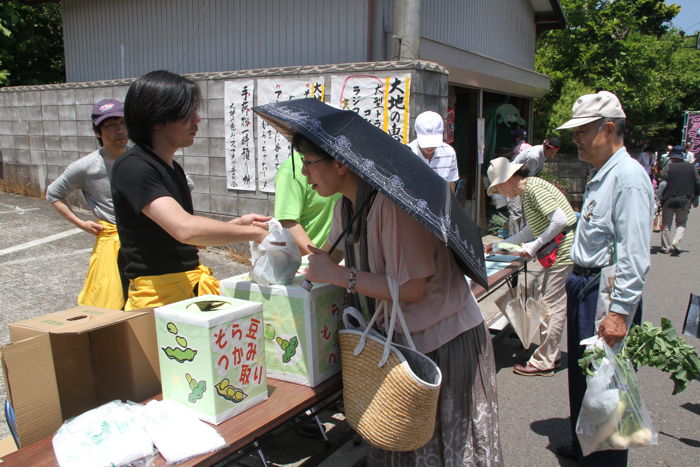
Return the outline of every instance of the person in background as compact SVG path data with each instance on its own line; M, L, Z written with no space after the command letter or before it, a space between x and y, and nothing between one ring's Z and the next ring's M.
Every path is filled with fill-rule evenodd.
M439 175L449 183L452 192L454 192L456 187L456 183L459 177L455 150L448 144L443 141L444 123L442 118L438 113L431 111L427 111L417 115L414 126L417 137L412 141L408 145L415 154L420 157Z
M577 99L572 108L572 118L557 129L573 129L573 141L577 146L580 159L593 165L592 179L586 185L580 219L577 226L571 251L571 258L574 264L566 283L568 313L567 318L568 363L570 414L572 445L559 447L556 452L564 457L582 460L582 465L627 465L627 450L599 451L583 458L575 429L586 387L586 379L578 363L585 349L579 342L597 334L611 347L624 339L635 316L640 317L639 308L646 276L650 265L650 246L654 205L652 185L644 169L628 153L624 145L626 117L617 96L607 91L601 91L596 94L583 95ZM611 305L600 322L596 322L596 312L599 292L601 268L615 264L614 286L611 295Z
M517 128L510 131L515 143L512 153L511 160L519 154L524 151L532 147L527 141L527 131L521 128Z
M105 99L98 102L93 106L91 116L93 131L99 144L100 148L72 163L65 170L47 189L46 198L60 215L79 228L96 237L83 288L78 297L78 304L119 310L123 308L125 290L118 262L120 243L115 224L115 218L110 185L110 175L115 161L122 156L127 147L128 139L124 118L124 108L121 102L111 99ZM67 197L73 190L80 190L89 208L97 220L83 220L76 215L66 202Z
M694 164L695 162L695 154L689 150L691 146L690 142L687 142L685 145L686 156L685 161L689 163Z
M522 200L526 225L524 229L504 241L517 244L523 243L524 251L519 255L527 260L536 256L539 251L554 241L558 243L555 262L545 267L539 294L547 308L543 326L541 326L541 343L526 363L514 365L513 370L516 374L527 376L552 376L559 363L561 341L566 322L567 306L565 285L566 279L572 268L572 262L569 255L573 239L573 230L576 223L576 216L570 204L562 192L552 184L540 178L529 176L529 168L521 163L509 162L505 157L492 160L487 173L491 183L487 193L498 192L509 197L519 196ZM487 252L493 252L493 245L487 245Z
M512 161L517 164L522 164L528 167L531 176L536 176L543 170L545 159L553 159L559 151L561 143L558 137L552 137L543 141L543 144L534 146L519 153ZM521 231L525 225L525 220L523 214L522 199L517 195L508 199L509 222L508 220L509 235L513 235Z
M656 162L656 156L651 146L646 146L643 150L639 155L638 161L642 166L650 178L652 177L652 170Z
M302 255L306 255L310 253L308 246L322 247L326 243L332 222L333 211L336 201L342 196L338 193L328 197L321 197L307 181L301 170L305 162L297 151L293 151L291 155L281 164L275 177L275 216L283 226L290 231Z
M677 255L680 251L680 243L683 238L691 205L697 208L700 191L700 177L695 169L694 165L687 162L684 146L673 146L669 156L670 162L664 169L660 177L661 181L658 190L662 211L661 252L666 253L672 252ZM676 231L671 241L671 228L675 216Z
M306 276L309 281L333 284L368 298L367 302L392 299L386 276L396 278L402 310L409 331L418 351L435 361L442 373L435 433L426 445L414 451L392 452L370 447L367 456L367 466L487 465L498 466L503 464L499 436L495 368L492 345L478 305L449 247L382 193L374 190L355 173L305 137L296 134L292 144L308 162L304 167L304 174L317 192L324 197L340 192L343 196L336 206L333 225L326 248L338 238L345 227L352 226L352 231L333 253L347 253L343 267L328 252L313 247ZM355 218L352 212L362 206L359 217Z
M262 241L267 234L265 222L270 218L255 214L248 214L228 222L221 221L194 215L192 200L183 169L173 158L176 151L193 144L201 119L198 113L200 98L199 88L193 81L167 71L160 70L148 73L134 81L128 89L125 101L125 119L130 138L136 145L115 163L112 172L112 191L116 220L125 260L125 274L129 281L128 297L125 310L164 305L200 295L219 293L219 284L210 269L200 263L197 246L216 246L243 241Z
M526 165L530 172L531 176L536 176L543 170L545 161L548 159L554 159L559 151L561 144L559 138L555 137L548 138L550 139L545 139L541 145L532 146L528 149L521 152L512 160L512 162Z
M669 156L673 148L673 145L669 144L668 144L666 148L666 152L660 156L659 157L657 163L657 167L656 171L660 174L665 167L670 161Z

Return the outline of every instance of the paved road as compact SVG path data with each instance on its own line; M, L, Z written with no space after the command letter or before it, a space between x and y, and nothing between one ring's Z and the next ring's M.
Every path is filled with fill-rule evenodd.
M72 307L83 281L93 238L82 231L75 232L72 226L59 217L45 201L0 193L0 306L0 345L8 343L7 324L30 317ZM552 378L518 376L511 372L512 365L527 358L515 339L505 338L496 345L501 436L506 466L552 466L573 464L559 459L549 450L568 441L568 407L566 369L561 369ZM658 446L633 450L630 456L630 466L696 466L700 460L700 382L693 382L683 394L671 396L673 385L667 377L657 371L644 368L639 373L641 389L660 437ZM673 257L652 252L652 267L645 290L645 318L657 324L662 316L669 317L677 328L681 327L690 292L700 293L700 209L691 213L687 236L681 256ZM348 431L340 413L330 409L321 416L330 431L331 443L325 447L322 442L287 434L272 442L266 450L269 460L278 465L318 465L336 448L348 440ZM203 262L213 268L218 278L225 278L248 269L217 250L202 250ZM325 465L352 465L351 456L340 456L340 460ZM260 465L256 459L250 457L232 465ZM4 420L0 420L0 438L8 435ZM698 339L686 339L700 350ZM0 400L4 400L4 383L0 387ZM653 235L654 246L659 244L658 234Z

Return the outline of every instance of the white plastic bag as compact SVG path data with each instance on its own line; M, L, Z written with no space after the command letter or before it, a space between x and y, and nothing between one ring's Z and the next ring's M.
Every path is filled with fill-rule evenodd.
M224 447L226 443L217 430L201 421L191 412L176 401L168 400L157 401L153 400L141 408L142 416L146 430L162 455L168 463L177 463L195 456L216 450Z
M138 409L133 403L126 403L116 400L91 410L65 422L57 431L53 438L52 442L57 461L61 467L146 465L157 453L142 423Z
M611 450L624 450L636 446L657 445L659 435L653 427L648 411L640 394L636 376L630 360L626 357L619 357L599 336L581 341L581 345L588 345L600 349L603 355L600 360L593 360L594 374L587 376L587 387L582 403L576 426L576 432L584 457L596 451Z
M268 223L269 233L261 243L250 242L251 256L253 267L250 275L252 280L259 284L268 286L277 284L286 285L291 283L301 263L301 254L292 235L287 229L283 228L278 220L273 218Z

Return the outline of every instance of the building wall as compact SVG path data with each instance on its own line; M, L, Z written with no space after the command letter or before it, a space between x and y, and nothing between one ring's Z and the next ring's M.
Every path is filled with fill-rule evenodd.
M179 73L190 73L277 67L292 65L313 65L367 61L368 0L63 0L64 36L67 81L74 82L136 77L154 69L166 69Z
M89 119L92 105L100 99L113 98L123 101L132 79L120 80L6 88L0 88L0 187L6 191L42 196L50 182L57 178L69 164L98 147ZM224 84L227 79L260 78L284 75L286 79L306 75L323 76L328 88L331 75L367 73L384 73L398 70L411 75L411 101L409 126L412 130L415 116L427 108L438 109L444 115L447 109L447 73L442 67L426 62L396 63L384 62L359 64L353 66L297 67L293 69L274 69L189 75L200 87L203 99L199 109L202 120L193 145L178 152L176 159L195 182L193 200L196 211L217 217L229 218L250 212L273 215L275 194L229 190L226 184L224 117ZM80 204L80 196L70 200Z
M536 35L533 11L528 0L441 0L422 0L422 36L432 40L528 69L534 69L534 56Z
M528 0L421 0L421 37L460 49L482 55L531 70L534 69L534 58L536 34L536 28L534 20L534 12ZM393 31L393 16L394 0L378 0L385 2L384 7L385 23L388 31ZM434 57L420 57L426 60L435 60Z
M69 83L135 77L155 69L166 69L180 73L208 72L276 67L349 63L391 59L394 0L68 0L63 0L66 75ZM528 0L422 0L421 37L528 69L533 69L535 38L534 12ZM425 56L421 59L435 61L434 57Z
M592 167L589 163L579 160L576 154L560 154L552 161L546 161L544 165L544 171L551 173L559 179L564 185L568 200L576 211L580 211L583 199L583 195Z

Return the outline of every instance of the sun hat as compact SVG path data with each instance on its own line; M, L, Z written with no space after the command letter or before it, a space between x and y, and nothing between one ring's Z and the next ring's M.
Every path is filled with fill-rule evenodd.
M572 118L561 126L557 128L558 130L576 127L583 125L602 118L627 118L616 95L607 91L601 91L596 94L587 94L582 96L577 99L572 108Z
M414 127L417 135L418 146L421 148L434 148L439 146L443 141L444 124L442 118L438 113L431 111L427 111L418 115L416 118Z
M94 126L98 126L103 121L108 118L119 117L124 117L124 107L122 103L113 99L103 99L96 103L93 107L91 115L92 122Z
M670 158L686 159L686 153L685 148L681 145L674 145L668 156Z
M500 157L492 160L487 171L487 175L490 182L490 185L487 190L487 194L491 195L495 193L495 187L509 180L524 164L510 162L506 157Z

